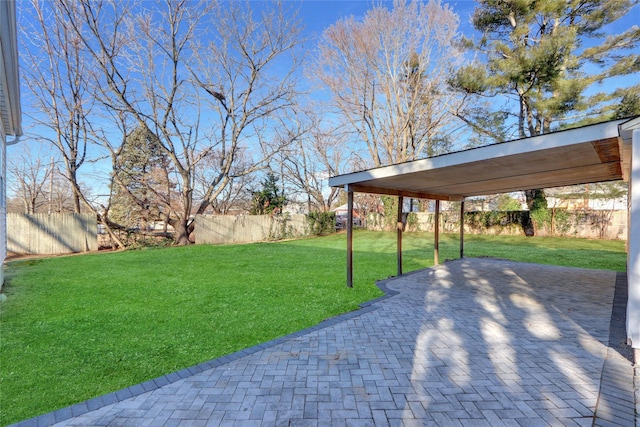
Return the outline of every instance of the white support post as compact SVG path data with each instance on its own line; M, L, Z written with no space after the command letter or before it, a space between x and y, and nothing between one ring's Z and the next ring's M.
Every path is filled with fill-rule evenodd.
M628 283L628 296L626 326L628 341L635 350L637 356L640 348L640 129L634 129L632 135L632 149L629 185L629 224L627 241L628 245L627 275ZM636 363L640 362L636 359Z

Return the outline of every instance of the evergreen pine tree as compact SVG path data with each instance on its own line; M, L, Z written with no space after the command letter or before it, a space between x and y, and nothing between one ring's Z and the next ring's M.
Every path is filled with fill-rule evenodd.
M481 53L487 61L462 68L450 81L453 87L467 94L491 98L494 109L487 112L486 105L459 111L459 116L476 131L492 139L503 140L512 136L523 138L547 133L589 116L599 116L608 111L608 119L613 116L616 101L620 99L622 90L585 95L585 91L593 84L613 77L637 73L640 69L640 54L627 52L635 47L640 39L640 28L634 26L620 34L606 36L603 28L631 11L636 2L628 0L580 0L576 1L556 0L480 0L473 17L473 25L483 36L477 41L465 40L467 47ZM527 203L532 211L545 204L542 190L526 190ZM640 93L639 84L623 93ZM515 128L515 135L508 130ZM587 40L591 46L585 48Z
M166 187L165 172L167 162L163 153L161 152L157 136L145 126L140 126L130 133L126 138L121 151L116 161L111 216L114 221L128 227L144 228L152 221L160 219L160 212L163 201L160 192Z
M251 214L256 215L261 215L281 212L283 207L287 204L287 199L284 195L280 194L277 186L278 178L270 171L262 183L262 190L253 192Z

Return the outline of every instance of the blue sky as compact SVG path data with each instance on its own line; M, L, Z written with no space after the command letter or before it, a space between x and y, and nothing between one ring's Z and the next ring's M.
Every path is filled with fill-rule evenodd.
M318 35L327 27L339 19L350 16L361 17L371 8L372 4L392 5L393 1L359 0L302 0L300 17L305 28L307 35L313 38ZM460 31L466 35L472 35L474 30L470 20L477 5L476 1L444 1L443 3L451 5L460 18ZM618 33L640 23L640 5L636 5L630 13L605 29L608 34Z
M381 3L390 7L393 3L389 1L369 0L308 0L300 2L293 0L285 0L286 5L295 9L300 5L299 18L304 29L304 34L306 38L305 48L314 49L318 38L327 27L343 18L351 16L362 18L371 7ZM467 36L472 36L474 32L471 22L471 17L477 5L475 1L454 1L450 2L442 2L451 5L460 18L460 31ZM636 5L629 14L604 30L610 34L619 33L640 22L640 6ZM592 88L601 90L610 88L615 85L628 86L639 83L637 75L617 79L609 83L609 87ZM251 0L252 6L258 6L265 0ZM22 8L29 8L28 3L24 0ZM23 99L24 108L28 111L28 107ZM87 164L85 172L90 168ZM26 116L24 121L28 122Z
M393 1L361 0L303 0L300 9L300 18L306 34L311 40L317 39L324 29L340 19L351 16L358 18L363 17L373 4L381 3L390 7ZM460 26L459 31L466 36L473 36L475 32L471 20L474 11L478 3L474 1L444 1L443 4L449 4L460 17ZM628 29L634 25L640 25L640 5L636 5L631 12L614 23L603 29L606 34L618 34Z
M309 36L319 35L324 29L341 18L352 16L358 18L363 17L373 4L378 4L378 1L370 0L308 0L302 2L301 11L301 18L306 31ZM470 17L477 3L473 1L459 1L455 2L443 2L451 5L460 16L461 31L472 31L472 27L470 24ZM382 4L388 5L392 5L392 1L383 1Z
M307 46L312 49L324 29L341 19L351 16L362 18L373 4L381 4L391 7L394 1L366 0L303 0L300 7L300 19L303 26L305 35L308 39ZM444 1L443 3L450 5L459 16L459 32L470 38L479 35L472 26L471 19L474 11L478 4L476 1ZM640 25L640 5L636 5L629 14L603 29L604 34L610 35L622 33L635 25ZM640 80L637 75L633 75L614 78L601 84L596 84L585 93L590 94L596 92L613 90L617 86L626 87L638 84ZM584 47L588 47L594 43L584 39ZM297 1L289 0L292 4L298 5ZM592 65L589 71L596 72ZM634 51L640 54L640 47Z

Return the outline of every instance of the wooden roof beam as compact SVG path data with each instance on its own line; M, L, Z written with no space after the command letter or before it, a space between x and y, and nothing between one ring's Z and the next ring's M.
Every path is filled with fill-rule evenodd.
M432 200L455 201L460 201L464 199L464 196L456 195L449 195L429 193L416 191L393 189L356 184L345 185L345 190L362 193L383 195L400 196L412 198Z

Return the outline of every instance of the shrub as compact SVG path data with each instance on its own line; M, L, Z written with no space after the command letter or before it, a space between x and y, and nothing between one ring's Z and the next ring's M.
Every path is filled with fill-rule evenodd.
M310 229L310 233L314 235L324 235L336 232L335 231L336 217L334 212L311 212L307 215L307 219Z

